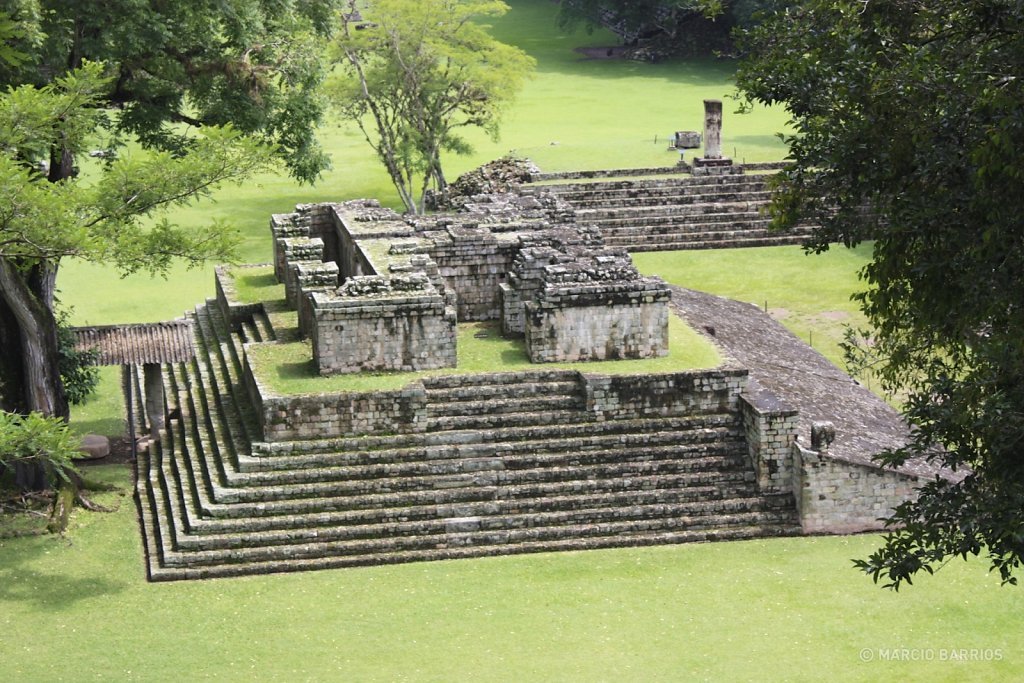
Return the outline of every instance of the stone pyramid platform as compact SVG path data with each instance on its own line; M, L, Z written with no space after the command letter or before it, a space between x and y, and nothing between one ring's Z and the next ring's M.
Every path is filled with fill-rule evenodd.
M160 441L139 457L136 490L150 580L176 580L532 552L632 546L798 534L801 530L792 493L765 493L751 462L749 430L739 399L746 372L724 370L664 376L652 394L636 404L635 380L589 378L576 371L550 370L471 376L449 375L423 379L424 422L409 432L265 441L259 411L246 387L245 344L273 340L274 332L265 314L258 310L234 332L211 301L191 313L197 353L192 361L163 364L167 424ZM144 413L143 380L136 376L137 416Z

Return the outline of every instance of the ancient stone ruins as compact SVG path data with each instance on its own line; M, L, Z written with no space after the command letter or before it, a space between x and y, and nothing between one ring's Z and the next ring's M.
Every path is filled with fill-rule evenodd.
M803 233L769 233L758 209L766 200L764 168L732 166L729 173L692 175L679 167L655 170L663 179L607 180L596 174L539 175L506 193L466 197L456 210L411 219L366 200L306 205L272 218L273 265L217 269L217 296L168 329L192 328L185 356L150 351L124 362L134 430L153 439L138 459L137 493L150 579L167 580L518 553L871 529L924 478L949 475L913 462L899 471L882 471L869 460L874 452L906 436L896 413L754 307L672 287L637 273L625 251L797 243ZM669 318L676 314L717 345L725 362L715 369L654 374L605 374L588 370L590 360L657 358L669 350ZM310 376L389 371L423 372L392 389L294 394L278 391L265 351L304 347ZM526 371L461 375L456 369L459 323L487 320L504 335L520 339L534 366ZM284 302L241 298L239 277L259 272L284 284Z
M138 458L137 497L150 579L169 580L490 555L878 529L882 518L924 479L955 476L915 461L896 471L877 468L870 456L907 438L897 413L755 307L676 287L638 273L626 251L798 244L806 232L771 233L760 210L767 200L766 178L778 164L740 165L720 156L721 103L709 102L703 158L668 168L560 174L521 169L495 193L467 196L430 217L405 217L368 200L305 205L271 218L273 264L216 270L216 296L179 322L81 331L82 342L108 348L104 362L123 364L132 432L147 436ZM659 358L669 352L671 317L677 316L716 345L724 360L718 368L697 371L597 373L590 361ZM490 321L490 328L520 342L532 364L528 370L469 374L457 370L460 323ZM412 373L382 389L297 393L275 388L296 367L315 381L362 373ZM254 274L283 284L283 300L244 297L241 279ZM693 147L697 133L676 134L679 147ZM302 358L274 362L275 353L297 349Z

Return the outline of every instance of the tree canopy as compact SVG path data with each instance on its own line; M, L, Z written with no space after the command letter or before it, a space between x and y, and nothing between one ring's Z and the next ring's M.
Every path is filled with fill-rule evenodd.
M708 51L708 47L716 48L728 40L730 31L736 26L746 26L752 23L755 13L767 4L767 0L565 0L559 3L558 23L564 29L572 29L582 24L588 31L603 25L612 30L630 44L642 39L654 39L667 51ZM707 41L713 33L719 40Z
M747 99L785 106L792 117L793 134L786 136L793 164L783 175L772 209L780 223L806 219L820 224L810 248L825 251L831 242L853 243L874 239L873 257L862 273L869 289L859 298L871 324L872 353L885 360L877 370L885 389L903 396L904 413L915 431L908 446L880 456L881 463L895 465L919 455L968 474L962 482L932 481L923 486L918 499L897 508L883 547L857 566L896 589L922 571L930 573L951 558L986 553L1004 581L1013 583L1024 551L1024 233L1024 192L1024 6L1018 3L965 0L808 0L780 3L774 13L743 39L747 55L736 80Z
M470 145L460 134L460 128L479 127L496 137L502 112L520 88L535 62L521 50L494 40L477 20L503 14L509 8L502 2L487 0L380 0L373 3L364 18L352 0L336 34L334 45L342 76L333 84L332 99L342 114L357 123L385 167L406 208L413 213L423 211L422 197L431 184L443 193L446 186L441 160L442 152L469 153Z
M105 111L98 107L110 86L101 65L85 61L83 66L41 87L25 85L0 94L0 262L0 398L0 409L67 417L67 400L59 375L59 340L53 304L60 261L68 257L112 265L127 273L146 271L156 274L165 272L175 258L194 264L210 258L229 259L236 240L226 225L216 223L201 230L183 230L159 215L162 209L189 202L223 183L246 178L270 165L273 149L246 137L232 127L205 127L193 135L185 153L159 151L124 154L109 163L88 183L72 178L46 183L28 160L35 157L36 151L57 144L75 153L83 149L104 119Z
M263 0L144 2L127 0L0 0L0 18L6 13L9 35L4 50L17 59L0 64L0 84L41 86L88 61L106 62L114 75L97 95L100 103L117 109L112 121L115 144L121 135L150 147L180 152L191 141L185 127L232 124L239 131L257 135L276 146L292 174L300 180L313 181L329 162L315 139L315 129L324 108L319 89L324 73L323 44L330 31L338 0Z

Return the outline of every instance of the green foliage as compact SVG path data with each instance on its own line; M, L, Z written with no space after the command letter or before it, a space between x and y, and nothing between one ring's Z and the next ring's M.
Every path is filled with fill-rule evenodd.
M67 309L58 309L56 314L58 334L59 371L69 403L73 405L82 404L95 391L99 381L99 368L95 363L98 353L94 350L79 350L75 348L76 338L69 322L71 314Z
M9 91L0 98L0 138L6 142L0 155L0 257L17 261L21 269L36 263L70 257L113 264L128 274L142 269L152 273L165 273L173 258L182 258L193 265L207 258L228 259L236 238L220 223L201 231L184 231L162 218L153 223L143 222L169 207L189 205L196 197L206 196L223 182L238 181L270 166L271 149L247 137L232 127L205 127L192 137L188 154L172 154L167 152L127 153L108 164L91 184L72 182L40 183L24 162L58 141L74 151L80 151L102 121L102 111L95 109L108 80L102 76L103 65L88 62L80 69L69 73L40 88L26 85Z
M680 45L686 42L692 32L714 30L725 36L735 25L746 26L755 22L754 15L767 4L767 0L568 0L559 4L558 25L565 30L571 30L581 25L590 31L606 25L631 42L639 38L651 38L665 46Z
M45 473L46 481L51 487L70 481L69 472L76 472L73 459L77 454L77 439L69 430L66 423L59 418L47 417L35 412L23 415L0 411L0 468L15 470L20 467L41 467Z
M794 134L786 138L794 165L785 175L773 209L782 224L802 217L821 224L812 247L821 252L832 242L851 244L875 238L872 260L861 273L869 288L858 297L872 329L873 352L886 361L877 369L885 389L905 396L905 415L914 428L913 442L879 458L894 466L919 456L968 474L962 482L934 481L924 487L918 500L900 507L889 521L893 528L882 549L856 565L896 589L920 571L930 572L952 557L988 553L992 568L1011 584L1024 554L1024 464L1024 306L1024 232L1020 228L1024 197L1020 190L1024 144L1024 80L1024 8L1018 3L947 0L887 0L851 1L813 0L783 5L745 40L750 57L736 77L747 99L784 105L793 118Z
M334 43L336 61L341 65L341 76L333 85L331 98L343 117L355 121L387 170L406 208L415 214L423 211L422 195L431 184L443 192L446 182L441 165L441 153L469 154L471 147L459 129L478 127L496 138L501 115L536 63L520 49L494 40L478 20L504 14L508 8L503 2L491 0L380 0L367 9L368 24L357 17L355 0L351 1Z
M339 1L247 0L225 3L190 0L167 2L52 0L0 0L0 12L6 12L18 32L12 47L22 56L19 65L0 68L0 84L40 86L90 60L109 64L112 75L100 94L103 102L116 108L112 123L115 147L128 135L146 146L180 153L194 142L183 126L232 126L275 146L295 178L312 182L328 165L328 159L316 141L315 130L325 106L318 90L324 75L322 43L331 29L330 18Z

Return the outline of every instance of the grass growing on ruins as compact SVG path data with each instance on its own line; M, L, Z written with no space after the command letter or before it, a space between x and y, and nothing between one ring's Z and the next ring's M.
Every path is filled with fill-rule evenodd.
M429 376L557 369L569 369L598 374L648 374L674 372L715 367L721 363L721 358L714 346L673 315L669 318L670 354L660 358L625 361L599 361L583 363L556 363L534 364L529 361L523 340L505 339L500 333L500 326L493 322L460 324L458 330L458 367L416 372L357 373L328 376L318 376L309 342L296 342L284 344L263 344L249 347L248 354L255 373L266 386L276 393L286 395L326 392L360 392L397 390L416 380Z
M882 591L851 569L850 558L862 556L878 544L877 536L799 538L516 556L164 584L146 584L139 535L130 498L104 494L101 503L121 506L113 515L75 511L67 537L0 539L0 675L11 681L102 680L133 681L229 680L300 681L486 680L490 681L593 680L983 681L1024 679L1024 632L1018 627L1024 599L1019 589L1001 588L982 562L955 562L897 594ZM89 475L128 488L130 472L122 466L90 468Z
M850 295L865 288L856 275L870 258L871 244L864 244L852 250L837 245L822 255L807 254L798 246L768 247L706 251L652 252L633 254L633 261L644 275L658 275L673 284L748 302L764 308L797 336L806 341L841 369L844 365L839 344L847 327L863 326L865 321L857 303L851 300Z

